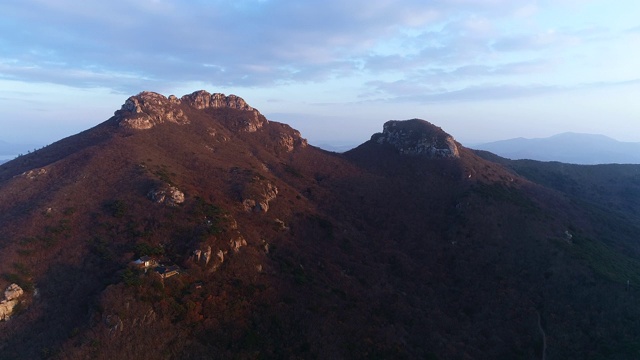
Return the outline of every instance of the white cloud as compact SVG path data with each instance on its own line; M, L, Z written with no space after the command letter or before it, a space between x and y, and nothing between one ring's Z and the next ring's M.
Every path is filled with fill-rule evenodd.
M217 1L185 3L176 1L84 1L80 3L68 0L47 1L41 0L27 0L7 5L5 15L13 20L0 25L2 33L17 34L6 40L6 56L18 59L23 66L4 69L0 76L29 80L47 72L58 73L65 68L92 72L96 67L106 73L137 73L146 81L191 81L213 77L220 83L252 86L273 84L282 81L315 80L357 71L356 67L344 66L355 59L364 58L374 47L399 37L405 29L421 30L438 21L443 21L460 11L449 1L436 1L429 5L417 0L403 2L402 6L391 0L370 0L307 2L267 1L237 1L231 7L228 1ZM456 6L465 5L465 12L489 12L511 7L514 2L496 1L458 1ZM491 22L481 15L472 15L464 23L467 32L473 34L491 30ZM51 81L80 86L93 86L98 76L49 76ZM199 66L203 63L214 63L225 72ZM40 69L29 75L26 67ZM123 79L121 87L127 87L128 79ZM337 72L331 69L336 66L343 69ZM117 76L106 80L117 81ZM293 73L285 69L297 69Z

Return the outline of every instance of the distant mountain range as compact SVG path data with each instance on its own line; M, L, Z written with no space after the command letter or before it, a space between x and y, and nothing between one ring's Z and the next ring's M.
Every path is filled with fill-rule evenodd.
M603 135L585 134L568 132L545 138L536 138L532 139L518 138L493 142L474 146L475 149L489 151L503 157L511 159L527 159L543 161L556 161L577 164L600 164L615 163L640 164L640 143L626 142L621 142Z
M313 144L320 148L329 151L333 152L342 153L350 150L353 149L359 145L360 144L345 144L339 143L339 144L327 142L321 142L323 143Z

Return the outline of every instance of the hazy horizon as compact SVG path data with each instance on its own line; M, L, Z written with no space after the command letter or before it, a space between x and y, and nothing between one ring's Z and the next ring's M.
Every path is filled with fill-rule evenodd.
M0 4L3 53L0 57L0 139L10 142L48 144L106 121L129 97L145 90L180 96L201 89L240 96L272 120L286 123L299 130L312 143L362 143L390 120L421 118L441 127L465 145L520 137L539 138L566 132L602 134L624 142L640 142L640 104L636 99L640 86L640 2L626 0L613 3L601 0L506 0L404 1L402 5L384 0L316 1L241 0L231 3L214 0L189 3L167 0L87 2L29 0Z
M28 153L51 144L52 143L16 143L0 138L0 145L5 145L13 146L18 150L11 152L3 152L4 148L0 146L0 163L11 160L20 155ZM493 141L472 143L468 142L462 142L458 140L463 146L470 148L474 148L492 144L521 139L528 140L542 140L564 135L571 134L586 136L603 136L610 140L620 143L629 143L640 144L640 141L636 142L626 142L601 134L596 134L569 132L564 132L545 137L522 137L503 139L498 139ZM312 145L322 148L326 150L342 152L356 147L369 139L367 138L359 142L353 142L341 140L322 139L318 139L308 142ZM305 137L305 133L301 133L302 137ZM52 142L62 140L63 137ZM455 139L455 134L451 134ZM73 133L68 136L73 136ZM369 137L373 134L372 132Z

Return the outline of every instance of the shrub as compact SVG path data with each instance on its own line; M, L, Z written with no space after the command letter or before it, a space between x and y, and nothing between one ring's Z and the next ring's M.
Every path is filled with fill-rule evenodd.
M112 216L117 218L121 218L125 216L127 212L127 207L123 200L114 200L106 205L107 210Z
M131 268L127 268L122 272L121 276L124 283L128 286L138 286L142 284L142 281L140 272L135 270Z

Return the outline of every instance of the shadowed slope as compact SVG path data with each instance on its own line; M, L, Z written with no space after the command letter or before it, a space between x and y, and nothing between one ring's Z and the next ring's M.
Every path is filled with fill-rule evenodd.
M16 281L28 291L22 312L0 327L0 358L130 359L154 355L170 358L540 358L544 341L549 358L632 356L639 310L628 305L636 298L636 290L625 291L626 278L639 283L633 224L619 222L615 244L602 237L594 213L561 193L530 182L497 163L480 158L437 127L418 119L386 123L382 133L345 154L330 153L308 145L298 132L283 124L269 121L239 98L200 91L179 99L146 92L131 98L105 123L0 167L0 274L0 288ZM145 273L127 265L146 254L164 264L180 266L181 274L164 279L151 268Z

